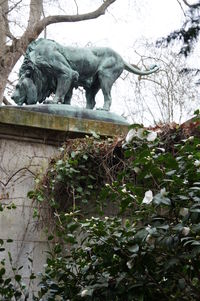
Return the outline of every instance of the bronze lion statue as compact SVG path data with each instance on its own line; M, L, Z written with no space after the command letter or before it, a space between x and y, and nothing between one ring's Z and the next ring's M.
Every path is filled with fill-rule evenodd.
M11 98L19 105L26 104L34 104L43 102L51 93L55 93L53 103L70 104L73 91L73 89L82 86L86 92L86 109L93 109L96 103L94 98L101 88L104 98L104 103L103 110L109 111L111 104L111 90L113 84L121 74L125 70L138 75L148 75L160 69L156 66L149 70L143 71L124 61L120 55L110 48L102 47L81 48L75 47L65 47L52 40L42 38L33 42L28 46L23 63L19 72L19 81Z

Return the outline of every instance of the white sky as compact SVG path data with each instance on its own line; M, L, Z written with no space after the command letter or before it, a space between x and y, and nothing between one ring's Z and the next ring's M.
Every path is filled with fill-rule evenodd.
M183 14L176 0L150 0L136 1L137 3L133 0L117 0L109 9L105 15L97 19L76 23L58 24L49 26L47 31L50 38L55 39L59 42L66 45L73 44L77 44L85 45L89 42L97 46L109 46L122 53L126 52L127 48L132 47L136 40L144 36L146 38L157 38L166 35L176 28L180 25ZM87 0L83 1L78 0L77 3L89 2ZM99 1L93 1L95 8ZM139 2L141 2L141 7L137 6Z

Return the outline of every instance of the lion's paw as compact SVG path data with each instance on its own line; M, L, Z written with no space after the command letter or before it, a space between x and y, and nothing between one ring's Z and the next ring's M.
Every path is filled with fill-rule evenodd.
M57 102L51 99L45 99L47 100L43 101L43 104L57 104Z

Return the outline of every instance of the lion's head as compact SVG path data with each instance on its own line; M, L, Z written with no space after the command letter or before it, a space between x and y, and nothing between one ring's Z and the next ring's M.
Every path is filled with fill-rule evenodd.
M15 102L18 105L26 104L28 105L37 103L37 90L36 86L33 81L33 80L30 76L30 72L27 70L20 78L14 92L11 97Z
M38 67L36 63L35 65L30 58L29 54L27 54L24 59L24 61L20 69L19 74L19 80L15 88L15 90L11 97L17 105L21 105L26 104L28 105L35 104L38 102L40 103L46 99L52 92L55 92L56 82L54 78L49 76L48 73Z

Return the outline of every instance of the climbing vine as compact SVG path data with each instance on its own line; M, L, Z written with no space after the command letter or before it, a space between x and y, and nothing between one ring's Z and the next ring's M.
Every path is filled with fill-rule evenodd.
M50 219L47 224L52 221L52 214L61 217L63 213L80 211L80 215L103 214L107 206L110 205L108 200L103 199L108 186L112 184L117 179L119 174L125 172L129 160L125 160L122 148L123 139L111 139L103 140L93 137L87 137L81 139L69 140L63 145L57 158L53 158L50 163L46 173L41 180L36 179L36 190L29 192L29 196L37 201L38 208L35 212L35 216L39 216L41 221L46 219L42 215L42 208L47 205L49 206L49 213ZM53 217L53 222L56 220Z
M197 128L194 124L187 127L163 127L159 136L155 133L144 129L138 125L133 126L126 139L107 140L97 139L93 137L69 141L61 148L59 156L51 161L46 174L37 182L36 189L28 194L38 205L38 211L34 214L45 222L45 218L42 214L42 207L49 205L49 218L53 227L49 227L49 240L54 242L54 246L48 257L45 270L41 277L41 288L35 300L92 300L96 301L103 300L198 300L200 293L199 285L200 267L199 261L200 247L200 139Z

